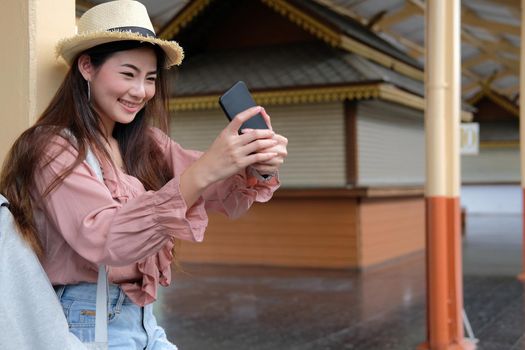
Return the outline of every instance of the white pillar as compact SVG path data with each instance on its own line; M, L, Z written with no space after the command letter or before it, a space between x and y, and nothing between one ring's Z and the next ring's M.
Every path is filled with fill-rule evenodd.
M427 341L418 349L437 350L446 350L475 349L475 345L464 338L462 321L463 297L460 215L460 148L459 137L461 104L460 98L460 0L427 0L425 14L426 24L425 50L426 54L425 71L425 89L426 181L425 189L427 218Z

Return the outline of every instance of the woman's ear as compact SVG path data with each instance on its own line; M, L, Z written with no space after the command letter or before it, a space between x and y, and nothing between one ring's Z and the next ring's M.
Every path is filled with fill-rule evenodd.
M78 62L78 68L80 72L86 81L90 81L94 73L94 68L91 62L90 57L90 56L86 54L83 54L79 57Z

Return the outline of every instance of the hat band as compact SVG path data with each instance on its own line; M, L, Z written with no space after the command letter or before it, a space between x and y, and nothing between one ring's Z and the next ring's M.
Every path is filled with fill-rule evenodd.
M117 32L115 31L122 32L130 32L138 34L147 37L152 37L156 38L156 34L152 31L148 29L143 27L129 26L123 26L125 27L120 27L112 28L108 29L108 31Z

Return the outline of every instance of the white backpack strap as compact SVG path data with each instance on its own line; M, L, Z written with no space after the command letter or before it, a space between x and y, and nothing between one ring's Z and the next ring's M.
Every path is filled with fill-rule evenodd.
M95 331L95 343L108 343L108 325L107 321L108 309L108 281L106 267L105 265L99 265L97 285L96 308ZM87 162L96 174L98 179L103 183L103 177L100 165L96 157L93 153L90 148L87 149L86 160Z
M107 321L108 315L108 282L106 269L106 265L100 265L99 267L97 285L96 308L95 331L95 343L108 343L108 325Z

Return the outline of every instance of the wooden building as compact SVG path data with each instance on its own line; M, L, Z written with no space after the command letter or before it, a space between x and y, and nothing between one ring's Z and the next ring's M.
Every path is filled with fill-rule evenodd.
M195 0L188 3L161 32L162 37L177 39L185 49L186 55L183 65L174 72L172 108L172 136L186 148L206 149L227 122L217 103L219 95L238 80L244 80L251 89L257 102L265 107L271 116L274 129L289 138L289 155L280 175L282 187L269 203L255 205L247 215L235 222L212 214L204 243L183 243L181 259L187 262L340 268L365 268L424 250L425 244L424 176L423 73L420 63L408 56L367 28L310 0L231 0L211 1Z
M477 109L472 120L480 124L480 150L479 155L472 157L464 157L462 177L464 184L483 184L487 185L494 184L519 184L520 180L519 137L519 108L513 100L485 87L468 100Z
M467 101L477 109L472 120L479 123L479 154L472 156L463 156L462 161L462 204L468 215L485 214L510 214L519 215L522 210L522 192L520 184L519 110L516 101L495 91L484 84L481 89Z

